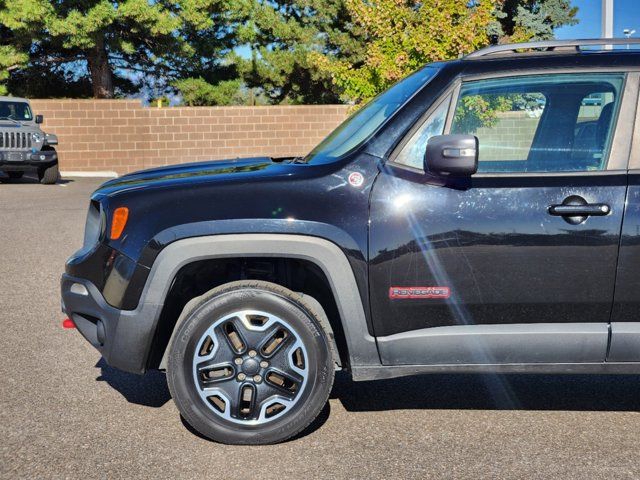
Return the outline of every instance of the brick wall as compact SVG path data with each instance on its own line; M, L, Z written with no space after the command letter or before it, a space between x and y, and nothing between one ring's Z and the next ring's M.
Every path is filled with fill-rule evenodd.
M276 156L305 155L346 117L349 107L341 105L321 106L208 107L152 108L143 107L139 101L123 100L32 100L33 113L45 115L44 131L57 134L59 138L58 149L61 171L114 171L120 174L155 166L205 160L255 156L259 155Z
M480 141L480 159L496 161L501 160L527 160L540 118L527 116L525 112L517 111L515 112L500 112L495 125L489 128L485 127L479 128L475 133Z

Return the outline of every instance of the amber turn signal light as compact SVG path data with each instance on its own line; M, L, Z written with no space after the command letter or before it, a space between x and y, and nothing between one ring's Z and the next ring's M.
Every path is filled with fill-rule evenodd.
M129 211L127 207L118 207L113 213L111 225L110 238L112 240L116 240L120 238L125 228L128 218Z

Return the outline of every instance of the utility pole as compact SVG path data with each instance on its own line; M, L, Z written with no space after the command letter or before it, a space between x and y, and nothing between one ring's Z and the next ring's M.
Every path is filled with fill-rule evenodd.
M613 8L614 0L602 0L601 17L602 17L601 30L601 38L613 38ZM614 47L611 45L604 45L605 49L611 49Z

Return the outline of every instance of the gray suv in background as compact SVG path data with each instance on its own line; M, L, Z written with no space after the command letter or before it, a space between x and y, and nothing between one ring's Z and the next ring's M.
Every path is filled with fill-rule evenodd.
M58 158L54 145L57 145L58 141L55 135L44 133L40 127L43 120L42 115L33 115L31 107L28 100L21 98L0 96L0 171L6 175L9 180L21 178L25 172L32 171L37 173L39 181L43 184L55 184L59 177Z

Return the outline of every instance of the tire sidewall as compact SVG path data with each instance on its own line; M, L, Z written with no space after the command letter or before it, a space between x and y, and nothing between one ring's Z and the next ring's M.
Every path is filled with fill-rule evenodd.
M223 443L274 443L290 437L306 427L317 415L323 407L332 384L333 364L326 336L318 323L302 304L286 297L270 291L257 288L239 288L204 300L196 305L179 326L171 346L168 367L168 382L175 401L183 416L192 427L207 437ZM200 396L193 378L192 361L199 339L214 322L227 315L241 310L256 310L268 312L285 320L295 329L307 352L309 372L305 388L299 393L300 397L294 406L277 418L263 425L251 426L229 422L213 412Z
M38 170L38 175L39 181L43 184L55 184L60 178L59 169L59 165L57 162L48 167Z

